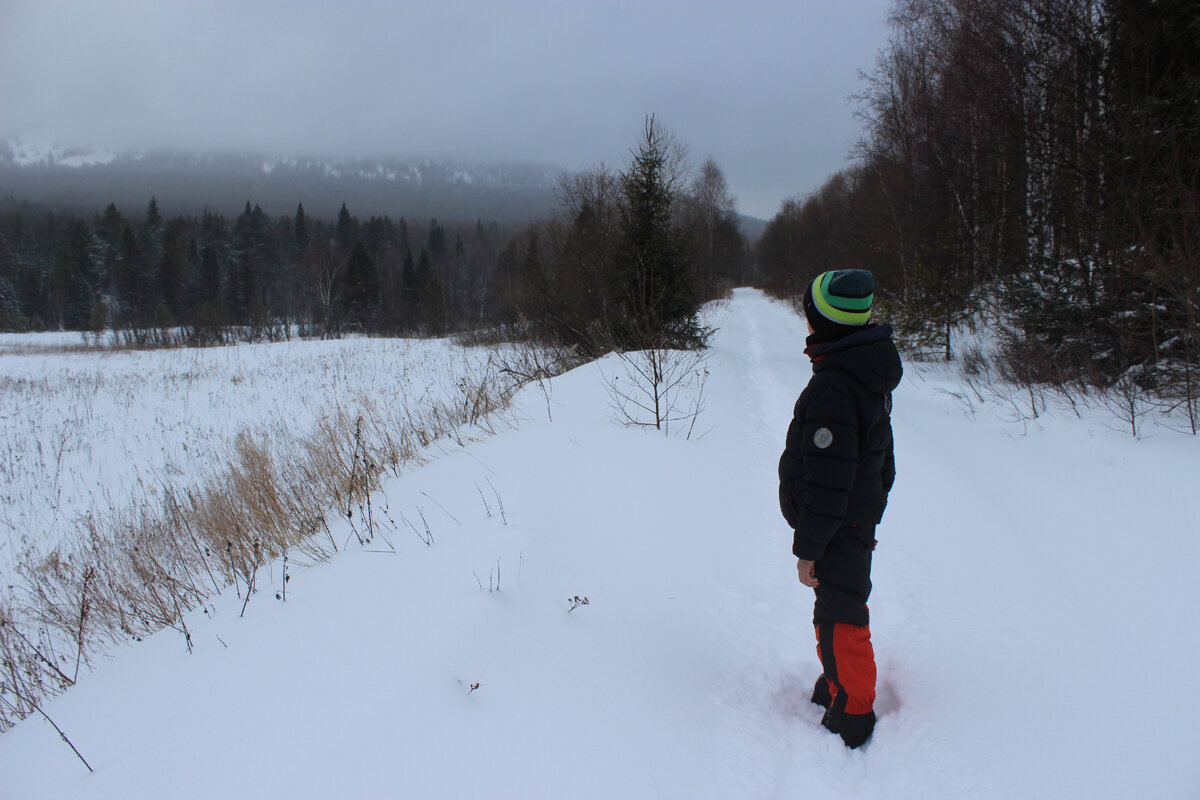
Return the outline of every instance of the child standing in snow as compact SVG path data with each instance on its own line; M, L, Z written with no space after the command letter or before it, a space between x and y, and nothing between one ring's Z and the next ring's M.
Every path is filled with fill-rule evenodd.
M821 723L853 749L867 741L873 730L876 668L870 637L867 601L871 588L870 573L875 527L881 520L895 476L891 422L891 393L901 381L902 369L890 326L870 324L873 289L872 273L864 270L841 270L822 273L809 285L803 301L810 333L805 351L813 363L813 376L798 399L779 465L781 510L794 532L793 549L801 583L815 590L814 624L823 672L815 685L811 701L827 709Z

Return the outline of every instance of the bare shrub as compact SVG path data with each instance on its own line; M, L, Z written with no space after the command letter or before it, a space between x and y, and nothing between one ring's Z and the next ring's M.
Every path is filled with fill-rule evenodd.
M1128 426L1131 434L1136 439L1139 435L1139 423L1149 409L1149 392L1147 388L1147 371L1139 365L1131 368L1106 388L1101 396L1106 407L1120 420Z
M618 353L620 369L610 374L602 373L614 420L620 424L631 427L652 427L669 435L674 424L687 424L685 437L690 439L697 419L704 407L704 389L709 374L706 351L653 348L646 350Z
M499 373L510 378L514 389L529 384L536 383L545 400L548 419L552 421L552 392L551 379L590 360L573 345L557 345L541 343L536 340L532 326L528 321L521 321L520 326L523 338L504 350L497 353L496 362Z

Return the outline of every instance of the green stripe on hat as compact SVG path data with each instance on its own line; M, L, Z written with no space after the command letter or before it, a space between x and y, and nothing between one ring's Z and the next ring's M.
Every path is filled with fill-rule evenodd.
M848 274L858 271L831 271L823 273L814 280L812 296L814 305L821 314L832 321L844 325L865 325L870 321L873 292L861 297L848 297L837 294L835 290L830 290L835 278L846 277L852 280L838 282L843 284L852 283L855 276ZM863 281L861 288L870 290L869 273L866 273L867 281Z

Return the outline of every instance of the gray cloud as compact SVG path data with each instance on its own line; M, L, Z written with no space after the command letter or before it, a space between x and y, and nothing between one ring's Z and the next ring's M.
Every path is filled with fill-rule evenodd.
M647 113L654 113L702 158L710 155L722 166L743 212L771 216L784 196L811 191L840 166L861 128L846 97L858 90L857 70L869 68L885 39L889 0L752 0L744 2L595 1L443 2L117 1L0 0L0 135L29 136L113 148L237 149L283 154L422 155L549 161L568 167L624 162Z

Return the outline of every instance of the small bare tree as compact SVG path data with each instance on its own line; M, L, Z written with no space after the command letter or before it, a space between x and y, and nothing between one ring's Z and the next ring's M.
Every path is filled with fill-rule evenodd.
M691 439L697 418L704 409L704 390L709 373L707 366L707 353L702 350L680 350L657 347L639 351L617 353L620 369L610 374L602 372L603 378L615 421L624 426L654 428L669 436L673 424L686 423L686 438Z

